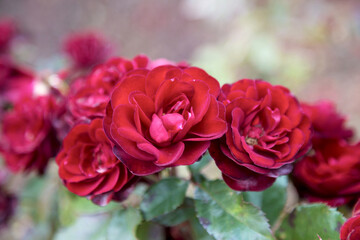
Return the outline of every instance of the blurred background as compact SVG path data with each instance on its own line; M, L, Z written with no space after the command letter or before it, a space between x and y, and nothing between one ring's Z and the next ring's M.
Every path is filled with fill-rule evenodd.
M302 101L312 102L328 99L336 103L338 110L348 117L348 125L360 132L360 0L318 0L314 1L298 0L276 0L272 1L258 0L249 1L241 0L181 0L173 1L159 0L155 1L143 0L21 0L0 0L0 17L9 17L14 19L18 25L21 35L14 50L17 60L30 67L41 71L46 70L57 71L64 67L66 60L62 52L62 44L65 37L70 34L86 30L93 30L104 35L113 45L113 55L131 58L138 54L143 53L153 59L164 58L175 61L186 61L205 70L219 80L221 84L230 83L242 78L260 78L272 83L286 86ZM34 188L43 188L35 184ZM28 194L34 194L31 189Z
M241 78L259 78L288 87L301 99L312 102L321 99L329 99L337 103L339 110L349 116L350 125L360 130L359 102L360 78L360 2L355 0L319 0L315 1L297 0L290 1L284 0L267 1L263 0L246 1L242 0L182 0L172 1L160 0L156 1L140 0L31 0L0 0L0 15L14 18L22 31L24 44L15 51L20 59L38 69L55 68L61 61L60 54L63 38L71 33L84 30L94 30L103 34L114 45L114 54L131 58L140 53L144 53L153 58L166 58L176 61L184 60L203 68L218 79L221 83L234 81Z
M38 69L54 68L62 62L60 54L63 38L71 33L84 30L94 30L103 34L114 46L114 54L131 58L140 53L144 53L153 58L165 58L176 61L187 61L206 70L222 83L234 81L241 78L261 78L276 84L281 84L291 89L299 98L310 102L322 99L329 99L335 102L341 112L349 116L350 125L360 130L359 102L360 80L360 2L355 0L319 0L315 1L297 0L290 1L284 0L267 1L263 0L246 1L242 0L182 0L172 1L160 0L156 1L140 0L31 0L0 0L0 15L14 18L22 31L24 43L15 52L21 60Z

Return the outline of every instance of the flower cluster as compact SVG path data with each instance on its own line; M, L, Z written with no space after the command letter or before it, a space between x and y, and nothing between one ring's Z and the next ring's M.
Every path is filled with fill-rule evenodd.
M303 108L311 120L314 130L314 135L312 139L312 149L309 154L296 164L293 174L294 181L301 196L305 197L311 202L324 202L332 206L337 206L342 205L354 200L360 196L360 143L351 144L350 140L353 135L353 131L344 126L345 121L344 117L338 114L333 104L329 102L320 102L313 105L303 103Z
M49 161L56 156L59 175L64 185L73 193L87 198L99 205L105 205L112 200L123 201L138 181L146 181L145 177L171 167L194 164L208 151L222 174L224 182L231 188L238 191L261 191L270 187L279 176L290 174L301 196L310 201L320 201L336 206L348 203L360 196L360 143L352 143L353 131L345 127L345 118L337 113L333 104L328 102L313 104L301 103L286 87L273 85L263 80L240 79L232 84L220 85L218 81L203 70L183 62L175 63L165 59L150 60L146 55L139 55L130 60L119 56L108 59L110 53L107 41L92 32L70 36L65 42L64 50L72 60L72 65L56 74L44 77L16 64L9 56L0 58L1 124L0 152L8 168L14 172L23 171L33 171L43 174ZM4 41L0 41L2 48L10 46L11 33ZM41 94L37 91L39 84L48 90ZM57 79L58 83L54 84L53 79Z

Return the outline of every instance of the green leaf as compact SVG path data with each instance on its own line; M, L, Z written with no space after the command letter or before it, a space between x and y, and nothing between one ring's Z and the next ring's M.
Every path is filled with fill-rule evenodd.
M95 204L91 201L83 197L78 196L68 191L65 187L61 187L59 192L60 196L59 203L60 201L61 211L59 211L59 215L60 221L63 226L69 226L75 221L77 217L86 214L98 214L107 212L111 212L122 208L120 204L112 201L107 205L102 207Z
M200 174L200 172L210 161L212 159L209 153L207 151L202 158L198 161L193 164L188 166L188 167L190 171L193 175Z
M261 209L265 214L268 219L270 224L273 225L278 218L280 214L284 208L286 202L287 196L287 190L288 180L287 176L278 177L274 184L269 188L264 191L260 192L243 192L244 200L250 202Z
M151 186L145 194L142 203L140 204L140 208L144 215L145 220L150 220L156 217L170 212L174 210L182 204L184 200L186 191L188 186L188 181L183 180L178 178L168 178L162 180Z
M138 209L131 208L129 207L130 208L120 210L120 211L115 212L110 221L107 232L107 240L116 240L121 239L132 240L136 240L136 230L137 226L141 223L142 219L141 220L141 215Z
M194 238L194 240L214 240L214 238L210 235L209 234L203 227L200 223L197 217L195 216L189 220L191 226L192 232L192 234Z
M345 220L341 213L340 213L333 208L331 208L324 204L306 204L298 206L289 216L287 216L284 220L277 234L278 238L281 240L291 240L318 239L318 236L325 240L332 240L339 239L339 231L341 227Z
M165 240L165 233L164 229L161 225L151 222L143 222L143 223L139 225L136 231L136 235L138 240Z
M77 219L74 224L66 228L60 229L56 234L54 238L56 240L67 240L71 239L82 240L94 240L105 239L108 222L109 216L104 214L105 215L86 216L82 216Z
M223 181L217 180L204 182L195 189L195 208L200 222L207 232L219 240L250 240L248 239L256 240L273 239L267 220L262 212L251 204L244 201L240 194L230 189Z
M180 224L184 222L190 218L190 217L195 216L194 203L192 199L186 198L183 204L179 207L173 211L155 218L154 220L159 223L166 226L175 226Z

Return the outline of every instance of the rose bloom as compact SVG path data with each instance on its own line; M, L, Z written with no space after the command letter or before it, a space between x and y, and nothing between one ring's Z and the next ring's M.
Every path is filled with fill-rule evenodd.
M11 103L13 104L23 97L31 97L34 87L34 80L35 76L31 71L17 65L10 60L6 58L0 58L0 104L3 105L7 103Z
M302 103L305 114L307 114L311 121L314 129L314 134L313 138L327 138L348 139L353 136L353 131L345 127L345 117L340 115L336 110L335 106L332 102L326 101L322 101L314 104Z
M360 216L359 212L360 204L360 200L358 200L358 201L354 208L353 212L353 216L346 221L343 225L340 230L340 240L356 240L360 239Z
M83 33L78 33L71 35L65 40L64 45L64 49L66 53L70 58L73 62L74 66L81 69L84 68L88 68L100 63L104 62L108 57L110 52L109 51L109 43L101 36L95 33L89 32Z
M50 96L41 96L43 97L31 98L26 97L20 100L15 104L14 108L6 112L3 118L2 123L1 149L0 150L4 158L6 164L13 172L17 172L23 170L27 171L34 170L38 171L40 174L44 173L46 167L49 159L57 154L59 144L55 130L52 125L52 121L57 108L55 100Z
M59 167L59 175L66 187L72 192L80 196L85 196L89 198L95 203L99 205L105 205L113 198L118 199L132 184L137 179L127 169L115 156L112 152L112 145L106 136L103 127L103 120L100 118L92 120L90 124L79 124L72 128L64 140L63 144L63 148L56 158L56 161Z
M234 190L243 191L260 191L270 187L278 176L290 173L292 169L292 163L306 152L309 146L309 141L311 133L311 127L309 119L304 115L298 102L288 89L281 86L273 86L269 83L259 80L253 80L243 79L231 85L224 85L222 89L222 95L220 98L226 105L226 120L228 125L228 129L225 136L212 142L209 152L222 172L224 181Z
M112 91L114 87L126 74L126 73L135 69L150 69L160 64L175 64L165 59L161 59L150 62L149 58L144 55L137 55L134 59L130 60L123 58L114 58L103 64L96 67L88 77L84 81L84 83L79 83L78 81L71 85L70 92L68 99L68 107L72 117L72 122L82 121L96 117L103 117L105 114L105 109L110 97ZM183 67L186 63L180 63Z
M13 21L9 19L1 19L0 22L0 54L8 51L11 41L15 35L16 29L15 25Z
M125 78L114 88L110 102L107 107L104 122L105 131L114 144L113 152L128 168L134 175L148 175L158 172L167 167L192 164L197 161L208 148L211 140L221 137L226 132L226 124L224 120L224 105L216 100L220 91L219 82L199 68L192 67L186 68L167 65L158 67L151 70L140 69L129 72Z
M359 196L360 196L360 143L352 145L343 140L330 139L317 142L313 146L314 155L305 157L296 164L293 174L294 182L301 196L305 197L311 202L324 202L332 206L337 206L345 204Z

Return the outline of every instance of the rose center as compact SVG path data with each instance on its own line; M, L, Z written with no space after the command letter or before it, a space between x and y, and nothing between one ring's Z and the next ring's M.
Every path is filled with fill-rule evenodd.
M112 167L111 155L106 153L108 151L107 146L104 146L100 144L95 147L93 154L94 160L93 164L95 171L99 173L103 173L107 171L108 169Z
M150 134L153 140L154 139L157 143L161 143L168 142L173 138L176 133L183 129L184 123L185 121L182 115L177 113L172 113L168 114L163 114L160 118L157 114L153 114L152 119L152 121L150 127Z
M253 146L258 144L258 139L264 135L264 131L262 127L263 126L252 126L247 132L245 139L246 143Z

